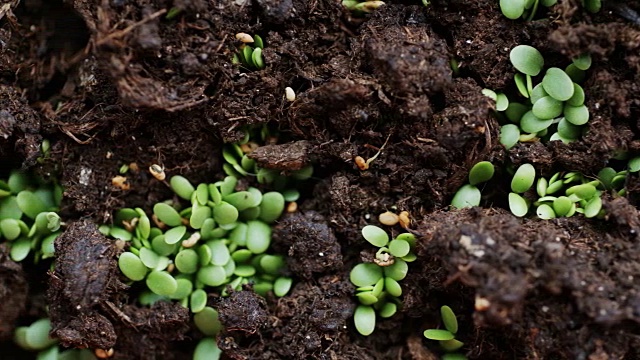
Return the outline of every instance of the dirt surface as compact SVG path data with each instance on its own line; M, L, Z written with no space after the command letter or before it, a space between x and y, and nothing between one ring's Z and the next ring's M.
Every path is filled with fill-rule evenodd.
M287 172L312 162L315 175L303 189L298 212L284 216L274 230L274 250L284 255L295 282L290 295L263 299L247 289L220 300L212 293L209 304L217 306L227 330L217 340L229 359L437 359L441 352L437 344L422 338L422 331L439 325L438 308L447 304L458 314L464 351L470 359L638 359L640 332L640 185L638 175L627 178L627 198L604 197L605 220L586 220L581 217L548 221L516 219L505 210L510 164L532 163L544 177L558 171L580 171L592 177L604 166L624 166L615 157L624 151L637 155L640 150L640 28L624 17L628 8L640 11L640 1L607 1L599 14L586 13L576 0L563 0L531 22L511 21L502 16L496 0L433 0L427 9L417 1L391 1L370 15L356 17L334 0L251 0L247 1L161 0L10 0L0 10L0 173L19 167L60 179L65 191L62 213L68 228L56 243L57 265L49 276L22 270L0 251L0 302L0 338L8 337L14 326L44 314L44 286L55 335L66 345L114 349L116 359L187 359L200 336L190 322L188 311L177 304L137 305L135 291L122 284L116 262L119 250L96 230L94 223L111 223L114 210L126 206L148 209L171 194L167 184L153 178L146 169L153 164L163 165L168 175L183 174L194 183L221 179L221 144L240 140L249 127L267 124L278 137L253 155L262 165ZM573 56L590 51L594 60L583 86L592 120L582 139L573 143L520 143L508 152L500 145L492 101L481 94L482 87L515 91L508 52L519 43L538 47L548 65L565 67ZM347 273L371 251L360 235L361 226L377 223L377 213L408 210L418 239L418 258L403 281L403 306L395 317L378 322L376 332L367 338L357 334L350 318L357 302ZM485 159L498 168L495 178L484 187L482 208L453 212L446 208L454 192L467 181L468 168ZM266 69L254 72L231 64L238 31L262 36ZM129 190L112 185L121 165L134 164L126 175ZM367 171L360 171L352 159L372 157L383 149ZM39 162L41 140L51 140L49 157ZM284 98L284 87L293 87L297 99L291 103ZM26 279L42 285L31 289L27 300ZM182 10L174 19L165 19L172 7ZM387 229L394 235L405 230L395 226ZM460 71L451 71L450 61L456 60ZM5 340L0 350L13 348Z

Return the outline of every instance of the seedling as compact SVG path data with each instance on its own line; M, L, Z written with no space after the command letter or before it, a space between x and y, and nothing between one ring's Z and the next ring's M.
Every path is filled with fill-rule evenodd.
M261 70L265 68L264 58L262 53L264 46L262 38L258 35L251 36L243 33L241 33L236 36L242 43L238 50L234 55L232 61L233 64L238 64L249 70ZM248 45L249 43L253 43L255 47ZM248 38L244 35L250 36Z
M385 4L383 1L370 1L348 0L343 0L342 5L347 9L354 12L362 14L368 13L372 12Z
M393 316L396 312L401 301L402 289L399 282L406 277L408 270L408 263L413 261L417 258L412 251L415 245L416 237L409 233L404 233L391 240L388 234L381 228L371 225L367 225L362 230L363 237L371 244L379 248L373 262L357 264L351 271L350 280L357 288L356 295L360 303L354 314L354 321L357 331L366 337L375 331L376 315L385 318Z
M30 254L31 250L35 250L34 261L37 262L41 259L54 257L54 249L53 244L57 236L61 233L60 228L62 224L61 220L57 213L62 197L62 188L56 183L46 184L30 175L17 171L12 171L7 180L0 180L0 239L8 242L10 250L10 257L17 262L23 261Z
M494 167L490 162L482 161L473 166L469 173L469 184L464 185L457 191L452 200L451 205L453 208L460 209L473 207L480 205L481 193L477 186L478 184L483 183L491 179L494 173Z
M565 70L555 67L550 68L544 72L543 80L538 84L534 84L533 77L541 74L544 67L544 60L539 50L527 45L518 45L511 50L510 55L511 64L520 72L515 75L514 79L519 95L526 99L523 103L508 99L505 94L488 89L484 89L482 93L496 101L496 109L500 114L499 119L511 122L514 124L502 124L499 141L509 150L519 142L526 142L542 140L547 141L560 141L567 143L577 140L582 134L582 126L586 124L590 118L588 108L584 105L585 97L584 89L577 83L584 80L584 71L591 66L591 58L588 54L584 54L575 59Z
M449 306L442 306L440 310L442 321L445 329L431 329L425 330L423 334L425 338L432 340L439 341L440 345L449 355L454 356L459 359L467 359L464 355L455 352L461 348L465 344L455 338L458 331L458 324L456 316Z
M299 194L291 189L298 182L307 180L313 175L313 165L306 166L299 170L283 173L277 170L262 168L252 159L247 155L256 149L261 145L278 137L271 134L266 126L258 132L247 129L245 138L240 142L232 144L228 144L223 147L223 157L225 161L223 169L227 175L237 178L248 176L255 176L259 183L271 185L282 193L289 195L286 200L290 202L298 200Z

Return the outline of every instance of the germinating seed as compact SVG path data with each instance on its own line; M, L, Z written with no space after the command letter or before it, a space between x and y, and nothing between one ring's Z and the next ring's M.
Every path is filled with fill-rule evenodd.
M286 87L285 90L285 96L288 101L291 102L295 101L296 97L296 95L294 91L291 87Z
M378 218L379 222L384 225L391 226L395 226L398 222L398 215L394 213L387 211L385 212L380 214Z

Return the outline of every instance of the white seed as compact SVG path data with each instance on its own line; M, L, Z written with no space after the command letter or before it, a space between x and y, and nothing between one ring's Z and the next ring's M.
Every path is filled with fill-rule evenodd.
M237 33L235 36L237 40L239 40L244 43L253 43L254 41L254 40L252 36L246 33Z
M291 87L286 87L285 90L286 99L291 102L295 101L296 97L296 95L294 91Z

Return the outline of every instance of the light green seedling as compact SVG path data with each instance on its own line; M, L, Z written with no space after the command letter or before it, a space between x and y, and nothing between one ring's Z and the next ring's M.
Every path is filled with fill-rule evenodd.
M509 56L512 64L517 70L527 75L536 76L540 73L544 65L544 59L538 50L528 45L518 45L512 49ZM509 2L509 0L504 0L505 2Z
M513 192L518 193L523 193L530 189L535 179L535 168L530 164L522 164L518 169L514 175L511 184L511 188Z
M453 198L451 202L451 207L458 209L470 208L475 206L479 206L481 198L481 193L479 189L475 186L470 184L466 184L461 187L456 193Z

